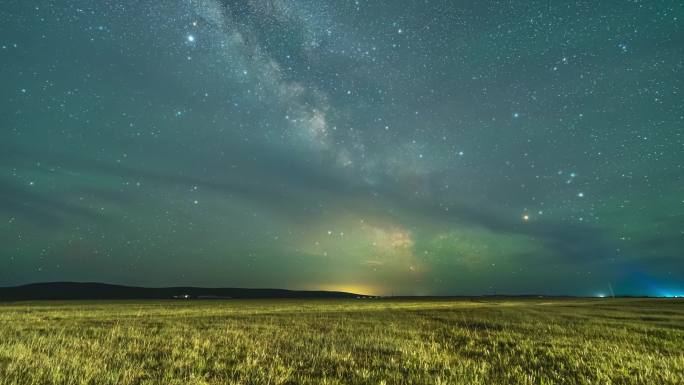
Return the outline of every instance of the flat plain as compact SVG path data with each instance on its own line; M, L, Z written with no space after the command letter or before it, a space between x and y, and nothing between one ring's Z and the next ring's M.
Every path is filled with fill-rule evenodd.
M684 385L684 301L676 299L489 299L417 300L379 299L336 300L291 300L89 301L0 303L0 385L61 384L166 384L388 384L635 384Z

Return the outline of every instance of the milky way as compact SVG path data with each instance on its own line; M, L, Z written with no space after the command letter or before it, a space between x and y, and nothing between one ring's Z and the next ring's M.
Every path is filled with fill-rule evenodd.
M267 287L349 290L374 294L458 294L531 293L672 295L684 292L684 33L684 5L679 1L521 2L254 0L35 1L7 0L0 12L0 286L37 281L100 281L148 286L175 285Z

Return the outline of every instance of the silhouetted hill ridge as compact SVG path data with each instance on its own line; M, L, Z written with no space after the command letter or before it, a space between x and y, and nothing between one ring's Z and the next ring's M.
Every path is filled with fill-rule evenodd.
M95 300L118 299L185 299L240 298L265 298L354 298L361 295L352 293L329 291L302 291L281 289L221 288L185 287L168 287L152 288L120 285L92 282L49 282L45 283L35 283L11 287L0 287L0 301L35 300Z

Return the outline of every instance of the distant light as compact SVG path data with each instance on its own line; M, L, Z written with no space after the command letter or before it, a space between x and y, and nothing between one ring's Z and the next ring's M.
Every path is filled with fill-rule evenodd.
M605 298L606 295L603 293L598 293L596 296L596 297L601 298Z
M530 216L528 214L524 214L526 215L523 215L522 219L527 222L528 221L530 220Z
M517 112L515 112L514 114L513 112L513 117L516 118L517 118L521 115Z
M584 193L582 192L580 192L576 195L580 198L583 198L584 197Z
M195 38L194 35L188 35L187 38L188 42L195 42Z

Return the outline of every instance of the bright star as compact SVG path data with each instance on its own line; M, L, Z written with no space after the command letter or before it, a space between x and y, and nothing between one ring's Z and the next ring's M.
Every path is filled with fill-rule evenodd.
M192 35L188 35L187 38L188 42L192 42L191 43L195 41L195 37Z

